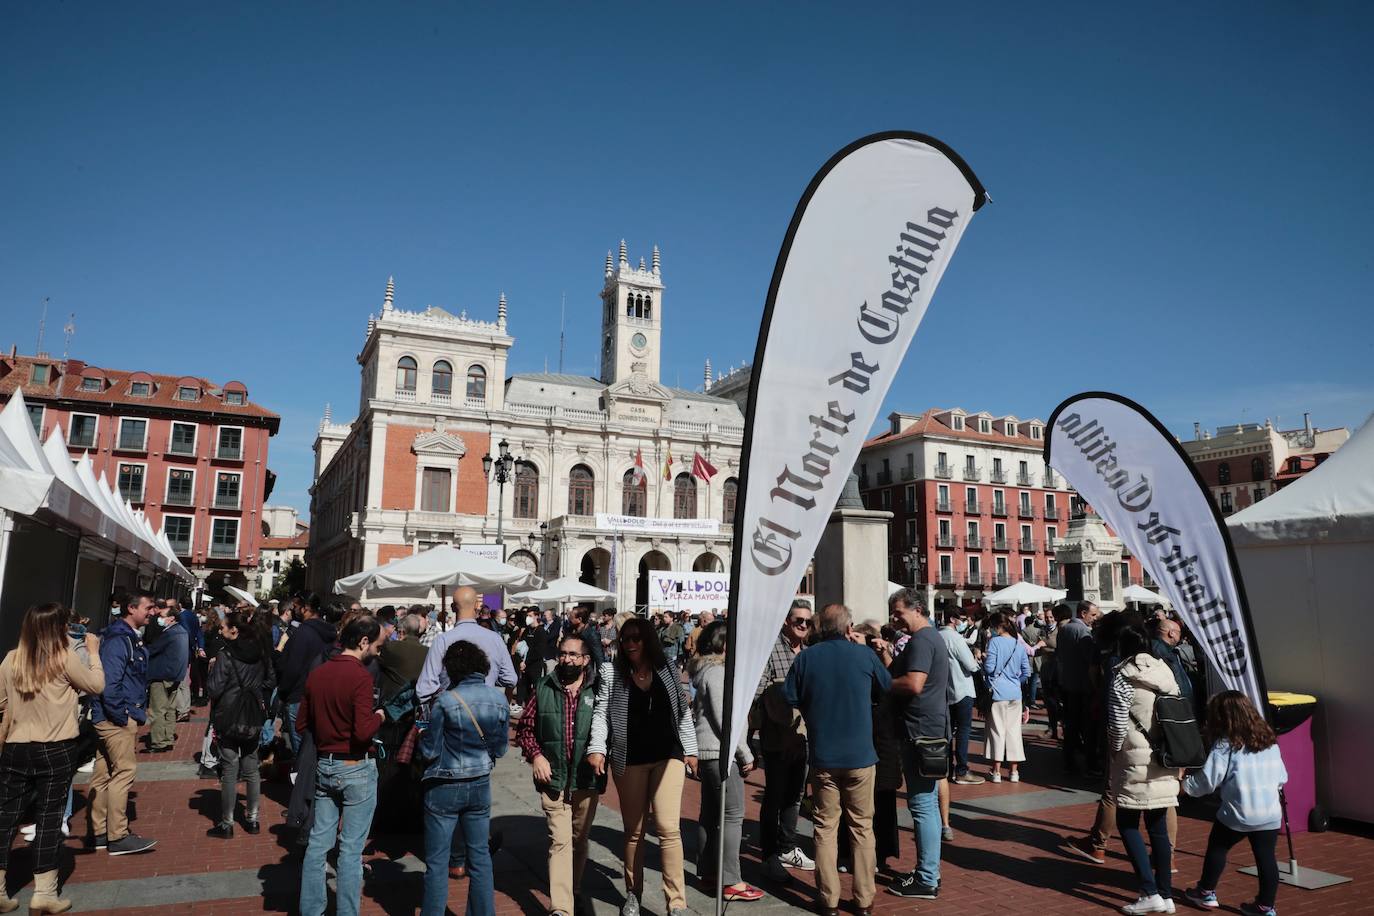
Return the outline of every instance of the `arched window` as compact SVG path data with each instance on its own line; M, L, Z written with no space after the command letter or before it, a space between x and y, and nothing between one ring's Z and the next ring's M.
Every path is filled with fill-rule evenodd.
M532 464L527 462L517 462L514 473L514 518L533 519L537 517L539 485L538 469Z
M652 319L652 309L653 305L651 296L646 296L644 299L644 304L642 317L645 319Z
M674 482L674 518L681 519L693 519L697 517L697 489L695 481L689 473L682 473L677 476Z
M569 478L568 514L576 516L589 516L594 514L594 477L592 471L584 465L577 465L572 468Z
M473 364L468 368L466 383L466 395L467 399L485 400L486 381L487 377L485 368L479 364Z
M626 313L627 317L635 317L635 304L634 297L632 294L627 296L627 306Z
M415 359L409 356L403 356L397 364L396 389L413 392L416 388L417 380L417 364Z
M636 470L632 469L625 472L623 480L622 514L626 516L645 517L647 510L647 478L643 478L636 482Z
M1218 480L1219 484L1229 484L1231 481L1231 471L1229 462L1221 462L1218 466Z
M738 490L738 481L731 477L724 482L722 491L723 501L722 521L726 524L733 524L735 515Z
M435 362L432 372L432 389L434 394L450 395L452 391L453 373L451 364L443 359Z
M1261 481L1266 479L1264 460L1258 457L1254 457L1251 462L1251 475L1253 481Z

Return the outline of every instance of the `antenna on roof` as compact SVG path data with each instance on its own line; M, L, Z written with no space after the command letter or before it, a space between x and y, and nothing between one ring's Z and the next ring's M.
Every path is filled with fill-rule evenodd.
M558 370L560 374L563 372L564 366L565 339L564 330L565 326L566 304L566 292L564 291L562 295L562 300L560 318L560 342L559 349Z
M42 309L38 329L38 333L36 351L36 355L41 357L47 355L43 352L46 317L50 298L45 296L42 301Z
M64 343L63 360L65 361L68 357L70 342L76 331L75 318L75 313L71 313L67 322L64 326Z

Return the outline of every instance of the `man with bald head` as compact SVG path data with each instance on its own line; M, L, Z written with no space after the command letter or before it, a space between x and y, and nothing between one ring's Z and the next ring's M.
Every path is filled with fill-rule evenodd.
M517 681L510 655L500 635L478 623L480 597L474 588L465 586L455 590L453 602L457 610L457 624L436 636L428 650L423 668L416 686L416 692L422 701L429 701L450 686L443 664L444 655L453 643L460 641L471 642L484 652L491 664L485 681L489 686L513 687Z

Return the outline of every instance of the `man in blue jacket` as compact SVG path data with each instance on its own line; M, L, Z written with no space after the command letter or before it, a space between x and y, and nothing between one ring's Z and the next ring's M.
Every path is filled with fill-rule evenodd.
M199 693L204 690L204 673L196 669L204 658L204 637L197 614L188 604L169 598L169 606L176 615L187 638L190 662L186 676L179 686L176 698L177 721L187 721L191 710L193 689Z
M147 676L149 692L148 711L150 726L149 747L152 753L164 753L172 750L176 739L177 695L189 666L189 646L186 633L179 620L173 604L155 610L156 616L151 618L148 626L153 631L147 633Z
M875 768L877 760L872 731L872 708L891 688L892 678L869 647L850 641L853 613L843 605L831 604L819 613L819 642L798 654L785 679L783 691L788 704L800 710L807 727L813 799L816 881L823 915L838 916L840 899L837 835L842 813L848 818L853 858L853 896L857 914L870 916L875 893L876 855L873 829Z
M111 856L149 851L157 842L129 833L127 813L128 796L136 775L135 742L139 726L146 721L145 705L148 686L148 655L138 631L147 624L155 609L152 596L147 591L133 590L122 601L123 614L106 627L101 636L100 656L105 675L105 689L92 705L92 719L100 744L90 784L89 808L94 849L107 849Z

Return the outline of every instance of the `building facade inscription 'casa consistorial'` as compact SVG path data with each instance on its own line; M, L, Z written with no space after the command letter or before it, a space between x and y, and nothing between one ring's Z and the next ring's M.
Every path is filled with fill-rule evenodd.
M665 312L660 253L632 267L623 241L617 258L607 255L600 298L601 347L599 376L548 372L508 375L507 360L514 343L505 296L499 298L494 322L431 306L415 311L397 308L394 282L388 281L380 313L370 316L358 361L362 373L356 419L336 424L328 407L315 442L310 568L313 589L329 591L335 579L438 544L499 545L509 562L553 576L573 576L614 592L618 608L647 605L649 570L727 571L731 563L731 536L744 420L739 400L713 395L709 359L702 389L693 391L668 386L659 381ZM503 440L515 459L504 491L483 471L483 456L497 456ZM697 454L718 471L708 482L691 474Z

